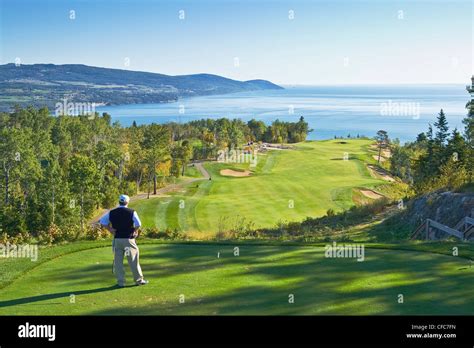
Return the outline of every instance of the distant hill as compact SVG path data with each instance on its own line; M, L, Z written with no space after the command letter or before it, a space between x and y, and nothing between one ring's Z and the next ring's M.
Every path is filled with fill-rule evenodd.
M47 64L21 65L7 64L0 66L0 111L9 111L13 105L18 104L22 106L33 105L38 107L46 105L52 109L66 98L68 102L92 103L109 105L124 104L161 103L177 101L179 97L197 96L269 89L281 89L283 88L265 80L238 81L211 74L201 74L172 76L154 73L96 67L74 64L61 65Z

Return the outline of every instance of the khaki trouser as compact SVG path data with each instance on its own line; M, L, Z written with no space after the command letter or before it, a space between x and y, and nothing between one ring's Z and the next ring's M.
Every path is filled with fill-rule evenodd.
M131 269L133 276L135 282L142 280L143 276L141 268L139 262L139 250L137 245L135 239L117 238L114 241L114 273L116 276L118 285L123 286L125 285L125 274L124 267L123 263L124 255L127 256L128 263Z

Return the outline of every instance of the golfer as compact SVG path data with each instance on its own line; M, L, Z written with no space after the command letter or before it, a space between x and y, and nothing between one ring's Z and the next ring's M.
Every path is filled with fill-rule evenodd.
M128 263L131 269L136 285L145 285L149 282L144 279L139 262L139 250L135 240L138 235L138 230L141 225L140 220L136 212L128 207L130 199L127 195L120 195L119 200L119 206L105 214L99 221L102 226L110 231L114 236L113 248L114 256L114 270L117 280L117 284L120 288L125 286L125 273L123 263L124 254L127 256Z

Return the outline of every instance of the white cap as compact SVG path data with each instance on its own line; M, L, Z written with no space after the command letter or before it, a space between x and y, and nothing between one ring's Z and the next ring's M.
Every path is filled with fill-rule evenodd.
M129 203L130 199L130 197L126 195L122 194L123 195L120 195L119 199L119 203L121 203L125 204Z

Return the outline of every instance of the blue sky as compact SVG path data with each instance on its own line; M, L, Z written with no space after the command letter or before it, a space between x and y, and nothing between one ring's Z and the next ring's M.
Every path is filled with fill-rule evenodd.
M173 75L200 73L212 73L240 80L260 78L283 84L439 83L468 83L473 70L473 2L469 0L439 1L358 1L244 0L238 1L197 0L189 1L127 0L0 0L0 64L12 62L18 57L23 64L42 63L66 64L71 63L125 69L156 72ZM179 19L180 11L184 11L185 19ZM71 11L75 11L75 19L70 18ZM290 19L291 10L295 18Z

